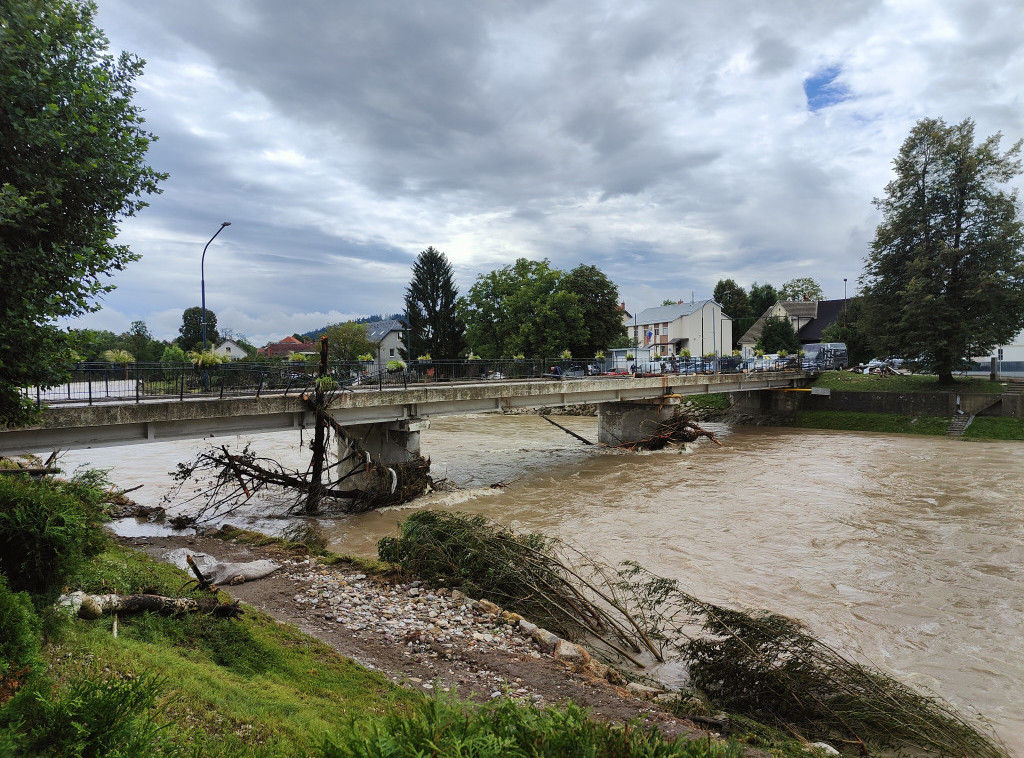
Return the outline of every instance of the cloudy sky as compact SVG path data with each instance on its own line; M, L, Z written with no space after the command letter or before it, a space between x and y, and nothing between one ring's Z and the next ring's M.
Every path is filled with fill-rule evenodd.
M871 200L882 193L898 148L918 118L975 119L979 137L1002 131L1005 148L1024 135L1024 2L983 0L750 0L507 0L429 1L269 0L99 0L98 21L115 49L132 51L148 61L136 97L158 139L150 163L171 176L149 208L123 224L121 237L144 258L117 276L101 311L75 323L119 332L143 318L157 337L174 338L185 308L199 305L201 249L223 220L232 222L209 248L205 269L207 305L227 327L259 344L355 316L400 310L413 258L429 244L448 253L463 292L483 273L521 257L546 258L564 270L582 263L597 265L616 283L630 310L659 304L665 298L707 297L720 277L780 284L793 277L814 276L830 297L842 297L845 276L852 294L877 218Z

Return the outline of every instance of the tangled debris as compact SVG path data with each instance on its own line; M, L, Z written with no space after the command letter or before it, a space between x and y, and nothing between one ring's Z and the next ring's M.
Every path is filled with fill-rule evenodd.
M915 755L1007 758L1008 752L988 730L973 723L941 699L919 693L883 673L849 659L811 635L799 621L765 611L736 610L706 602L680 589L677 581L654 575L632 561L613 567L557 539L534 534L519 535L482 517L446 512L421 511L402 523L400 537L382 539L378 548L382 559L395 562L429 581L487 597L567 638L587 642L603 657L642 666L646 660L679 660L687 665L692 683L720 707L812 737L831 739L863 755L876 750L912 751Z

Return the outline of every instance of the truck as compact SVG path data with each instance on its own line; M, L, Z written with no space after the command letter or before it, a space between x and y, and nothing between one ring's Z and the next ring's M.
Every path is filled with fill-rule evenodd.
M808 344L803 346L805 354L802 361L803 368L810 370L842 370L849 365L848 353L846 344L838 342Z

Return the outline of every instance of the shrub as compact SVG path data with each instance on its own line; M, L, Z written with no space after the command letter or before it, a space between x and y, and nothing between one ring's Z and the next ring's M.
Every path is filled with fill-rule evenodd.
M66 578L78 568L85 559L99 553L107 540L100 525L107 519L102 500L104 495L99 486L101 476L93 472L68 482L45 480L37 482L26 477L10 476L0 477L0 570L7 575L12 589L34 593L45 593L59 588Z
M402 370L406 368L406 365L403 360L393 359L387 361L386 366L387 371L398 371Z
M29 597L26 593L10 591L6 577L0 573L0 703L4 702L4 676L10 671L19 669L33 662L38 652L40 643L40 621L33 608Z

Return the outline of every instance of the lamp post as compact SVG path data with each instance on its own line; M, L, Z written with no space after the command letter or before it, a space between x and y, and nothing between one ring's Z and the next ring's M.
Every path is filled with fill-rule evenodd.
M844 277L844 303L843 315L844 317L843 322L844 329L847 325L847 279L848 278Z
M202 295L201 306L202 307L201 318L203 342L203 351L205 354L207 347L207 333L206 318L205 295L205 276L204 272L205 260L205 254L210 244L219 234L226 227L231 223L226 221L221 223L220 227L205 245L201 260L201 291Z

